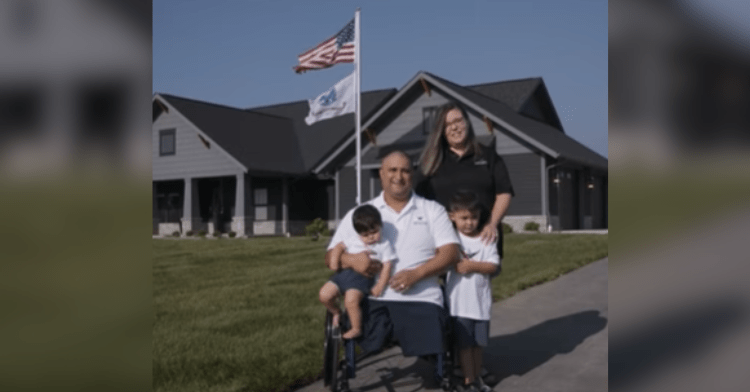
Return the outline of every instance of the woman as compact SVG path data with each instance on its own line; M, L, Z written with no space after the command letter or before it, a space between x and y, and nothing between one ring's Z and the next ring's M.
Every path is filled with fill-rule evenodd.
M466 190L474 192L479 198L485 212L479 221L482 228L480 236L485 244L497 240L498 254L503 258L501 220L507 211L514 193L506 167L501 157L491 148L483 146L476 141L474 132L464 109L451 101L440 108L434 128L428 138L420 159L420 173L423 177L417 181L416 192L424 197L435 200L447 208L450 197L458 190Z

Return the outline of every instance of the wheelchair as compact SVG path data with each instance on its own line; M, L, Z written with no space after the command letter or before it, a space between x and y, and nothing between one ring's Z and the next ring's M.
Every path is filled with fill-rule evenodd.
M345 313L341 314L339 322L340 326L333 326L333 315L326 309L325 326L324 355L324 385L330 388L331 392L349 392L348 379L355 377L354 340L344 341L342 337L342 327L348 327L348 318Z
M350 327L348 318L343 311L340 317L340 327L333 326L333 315L326 309L325 326L324 357L324 385L334 392L350 392L348 380L354 378L356 374L355 370L357 361L361 360L363 356L357 358L355 354L355 342L351 340L344 340L341 333ZM435 380L444 391L452 392L457 391L457 386L463 384L455 374L455 370L459 368L457 347L452 341L452 333L450 325L446 325L444 336L444 347L449 347L445 352L431 358L422 358L435 365Z

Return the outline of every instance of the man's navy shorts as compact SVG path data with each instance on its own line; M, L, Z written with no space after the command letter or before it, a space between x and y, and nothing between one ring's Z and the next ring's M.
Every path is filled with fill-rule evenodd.
M459 349L463 349L478 346L485 347L488 345L489 335L489 320L477 320L459 317L452 317L454 333L454 336Z
M347 290L352 289L358 290L367 296L370 294L370 290L374 283L374 278L369 278L350 269L345 269L335 274L331 277L330 281L336 284L341 294L345 294Z
M363 308L365 331L358 343L365 352L371 352L379 350L383 345L391 339L396 340L400 346L404 356L421 356L440 353L444 352L443 332L447 317L445 310L441 307L432 303L416 301L387 301L370 299Z

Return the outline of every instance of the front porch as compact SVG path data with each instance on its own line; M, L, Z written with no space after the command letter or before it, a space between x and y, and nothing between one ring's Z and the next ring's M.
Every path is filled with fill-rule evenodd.
M251 177L243 173L232 176L189 178L153 182L153 236L172 236L176 231L182 236L197 235L202 232L212 236L216 233L226 234L233 232L239 237L303 234L306 226L317 216L330 221L333 201L332 193L333 185L331 181L312 179L299 179L284 177Z

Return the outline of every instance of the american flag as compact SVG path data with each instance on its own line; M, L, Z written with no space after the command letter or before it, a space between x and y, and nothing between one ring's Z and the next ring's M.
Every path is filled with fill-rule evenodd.
M339 63L350 63L354 61L355 53L354 32L354 18L340 32L313 48L305 52L298 56L299 64L294 67L294 72L299 73L314 69L322 69L327 68Z

